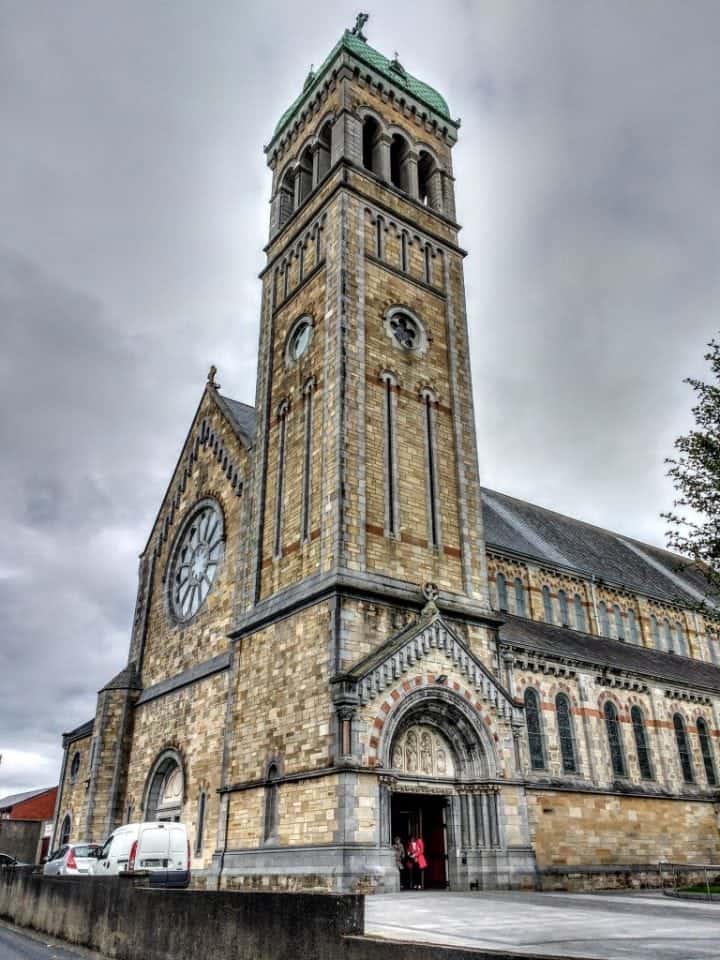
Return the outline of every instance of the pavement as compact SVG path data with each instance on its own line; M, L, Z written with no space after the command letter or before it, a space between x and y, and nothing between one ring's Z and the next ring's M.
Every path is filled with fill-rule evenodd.
M665 897L660 893L648 891L639 893L589 894L503 892L456 893L446 892L408 892L373 896L366 899L365 935L391 939L499 950L544 956L609 960L703 960L720 957L720 902L688 902Z
M27 932L0 922L0 960L103 960L98 955L79 948L72 948L62 945L57 941L45 935Z

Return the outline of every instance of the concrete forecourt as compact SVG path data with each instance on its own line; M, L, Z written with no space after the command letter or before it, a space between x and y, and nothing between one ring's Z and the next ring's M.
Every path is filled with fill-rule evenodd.
M720 957L720 903L678 901L650 891L636 894L492 893L405 893L375 896L366 900L365 935L406 941L433 943L499 951L513 951L523 955L622 960L649 958L653 960L702 960Z

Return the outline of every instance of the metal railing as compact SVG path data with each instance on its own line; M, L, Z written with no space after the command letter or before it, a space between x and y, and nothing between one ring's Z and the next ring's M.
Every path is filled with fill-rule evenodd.
M673 894L678 897L697 898L702 896L709 901L720 900L720 893L712 893L712 887L720 887L720 863L680 863L661 861L657 863L661 888L666 889L666 875L670 872ZM699 891L683 891L682 887L704 886L705 890L704 894ZM702 880L698 882L691 879L689 875L702 875Z

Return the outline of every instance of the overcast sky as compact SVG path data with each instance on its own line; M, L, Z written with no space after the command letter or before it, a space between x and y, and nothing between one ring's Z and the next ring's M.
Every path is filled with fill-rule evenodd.
M218 364L223 393L253 403L257 326L270 182L262 151L280 114L298 93L311 63L320 63L360 8L345 2L243 4L240 0L0 0L0 520L3 532L0 549L0 795L58 781L60 733L93 716L97 689L125 663L141 551L212 363ZM720 167L720 5L714 0L413 1L370 6L369 42L442 91L463 127L455 155L458 214L463 226L482 480L486 485L655 543L664 543L663 511L673 498L662 465L676 435L688 427L691 395L681 378L703 372L704 345L718 329L718 171Z

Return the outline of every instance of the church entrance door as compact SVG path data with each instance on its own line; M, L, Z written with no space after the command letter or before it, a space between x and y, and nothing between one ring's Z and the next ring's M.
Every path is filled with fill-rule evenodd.
M447 860L447 798L442 796L406 793L394 793L391 802L391 837L400 836L406 847L411 834L423 838L425 855L428 865L425 871L424 883L425 889L445 889L448 885Z

